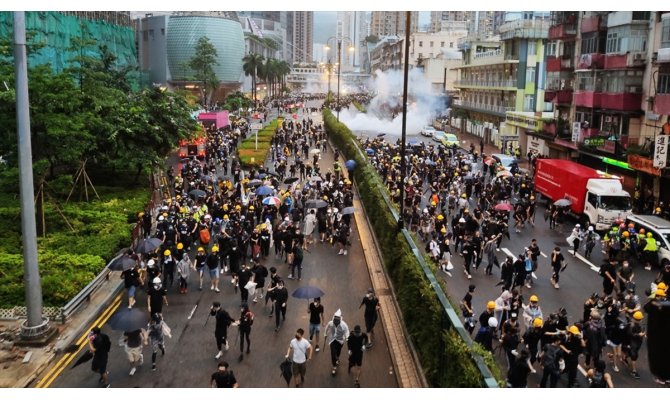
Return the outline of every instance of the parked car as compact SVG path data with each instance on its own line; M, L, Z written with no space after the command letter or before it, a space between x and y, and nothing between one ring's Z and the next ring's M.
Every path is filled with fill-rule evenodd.
M432 140L439 143L443 143L443 140L446 134L444 131L437 131L437 130L433 133L432 138Z
M420 134L423 136L428 137L432 137L436 131L436 130L434 127L430 126L424 126L421 131Z
M494 159L508 171L512 170L511 169L512 164L516 161L515 157L503 154L493 154L490 156Z
M459 144L459 140L457 136L453 134L449 133L445 133L444 137L442 140L442 144L447 147L458 146Z

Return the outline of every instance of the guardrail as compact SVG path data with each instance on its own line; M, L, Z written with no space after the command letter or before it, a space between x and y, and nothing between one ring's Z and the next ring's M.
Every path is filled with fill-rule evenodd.
M411 249L414 256L419 263L426 277L430 283L447 317L447 328L453 328L470 349L473 345L472 339L460 319L458 314L449 301L446 294L431 269L426 262L420 250L409 233L406 229L402 229L402 233ZM486 388L499 388L498 383L486 364L481 355L471 352L473 360L482 376ZM399 212L389 197L387 192L383 190L380 192L389 211L392 215L394 220L398 222L400 218ZM352 141L356 150L367 161L367 157L363 152L358 142L354 139Z

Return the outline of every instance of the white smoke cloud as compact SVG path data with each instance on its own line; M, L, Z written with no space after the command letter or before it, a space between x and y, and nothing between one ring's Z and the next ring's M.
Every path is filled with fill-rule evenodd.
M377 70L374 77L368 86L370 90L375 96L367 107L367 113L360 113L353 106L348 109L341 110L340 120L344 123L353 131L366 131L396 135L401 135L402 129L402 112L392 118L388 109L397 108L401 109L402 104L403 84L403 70L393 70L383 71ZM412 69L409 73L408 94L407 135L418 135L423 126L431 125L434 117L442 111L442 101L432 89L431 84L419 69Z

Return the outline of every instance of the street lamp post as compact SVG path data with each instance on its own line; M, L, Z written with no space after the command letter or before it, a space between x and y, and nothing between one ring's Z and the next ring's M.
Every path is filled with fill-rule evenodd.
M330 50L330 46L328 46L331 40L335 40L337 44L337 80L337 104L336 108L337 114L337 120L339 123L340 101L340 79L342 64L341 65L342 45L342 41L348 40L350 45L349 48L349 52L354 50L353 42L351 38L345 36L343 37L330 37L327 42L326 50Z

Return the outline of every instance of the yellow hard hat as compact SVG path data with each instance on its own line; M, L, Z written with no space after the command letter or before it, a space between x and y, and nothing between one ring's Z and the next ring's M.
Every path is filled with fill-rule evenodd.
M202 247L198 247L197 251L199 252L203 252L206 250Z
M494 301L488 301L487 304L487 309L494 309L496 305Z
M219 249L218 246L214 245L211 250L213 252L218 252Z
M241 208L241 206L240 205L236 205L235 208L235 210L240 210Z
M647 237L650 238L654 235L650 232L647 232Z
M440 214L440 215L437 216L438 221L439 220L443 220L444 218L444 216Z
M643 317L644 317L642 312L638 310L633 313L633 318L637 321L639 321L643 319Z
M226 220L230 219L228 218L230 217L226 214L227 215L224 215L223 219Z
M538 296L536 295L531 295L529 299L532 302L538 302L539 300Z
M447 231L445 227L442 227L442 228L440 232L444 234L448 232Z
M164 213L166 212L162 213L163 218L164 217L168 217L168 213Z
M658 282L657 289L659 289L666 290L667 288L666 284L664 282L660 282L659 284Z
M431 206L436 206L436 202L435 201L431 201Z
M144 212L139 212L138 214L138 218L139 216L140 218L144 216Z
M629 237L630 235L629 231L624 231L623 234L624 237Z
M664 297L666 296L665 290L661 289L657 289L655 293L655 296L659 296Z
M543 320L540 318L535 318L533 321L533 326L536 328L541 328L543 325Z
M228 205L226 204L223 205L223 210L226 211L228 210Z
M461 198L465 198L463 199L467 198L467 196L464 192L461 196Z
M579 335L580 333L579 329L574 325L573 325L568 328L568 330L569 332L575 335Z
M180 250L182 250L184 247L183 243L178 243L177 245L177 249Z
M656 212L661 212L661 208L659 207L657 207L656 210Z
M171 255L171 251L169 250L165 250L164 252L164 256L168 256Z
M249 208L249 210L255 210L255 207L252 205L250 205Z

